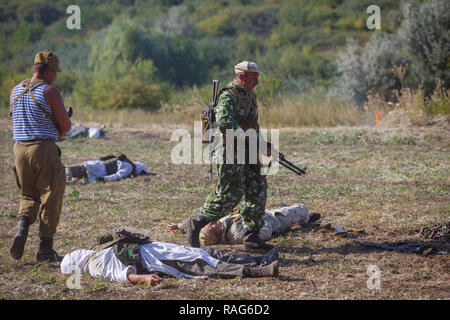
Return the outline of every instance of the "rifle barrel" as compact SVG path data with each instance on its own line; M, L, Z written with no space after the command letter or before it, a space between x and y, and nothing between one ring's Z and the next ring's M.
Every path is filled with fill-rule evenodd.
M301 169L296 166L292 163L290 161L286 160L283 154L279 153L279 160L278 160L281 165L299 175L305 174L306 172L306 167L303 169Z

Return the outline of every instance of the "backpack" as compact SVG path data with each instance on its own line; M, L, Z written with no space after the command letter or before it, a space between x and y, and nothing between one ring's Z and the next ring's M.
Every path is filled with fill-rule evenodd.
M256 96L254 94L247 96L242 95L239 91L232 87L224 87L218 92L219 80L213 80L213 96L212 103L207 105L200 115L200 118L202 122L202 143L211 144L214 140L213 134L210 131L208 136L206 133L210 128L214 130L217 128L216 117L216 108L218 99L223 92L229 90L232 94L237 100L237 106L243 106L246 111L246 114L242 116L238 116L236 119L244 131L245 131L251 128L256 129L257 127L257 122L254 116L250 117L247 116L249 111L248 106L251 101L257 106L256 100Z
M91 250L95 249L93 253L89 257L85 264L86 266L88 263L95 254L102 250L113 246L114 253L121 262L127 266L131 265L135 267L138 274L148 273L142 262L140 251L140 245L151 243L149 237L138 233L133 233L121 228L114 228L115 237L110 234L105 235L98 238L97 243Z
M107 155L103 157L101 157L98 159L105 162L105 167L107 175L113 174L113 173L117 172L117 166L116 162L117 160L129 162L132 166L132 172L130 176L136 177L137 176L136 171L136 165L124 154L118 151L113 154Z

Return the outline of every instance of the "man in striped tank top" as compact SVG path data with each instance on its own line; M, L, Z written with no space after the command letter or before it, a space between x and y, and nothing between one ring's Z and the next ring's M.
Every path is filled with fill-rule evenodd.
M71 129L71 123L59 91L51 85L60 71L57 56L48 51L43 51L36 54L34 62L32 78L22 82L13 89L10 96L10 110L13 122L13 128L15 172L16 181L22 192L19 208L17 231L10 249L10 253L13 258L18 260L22 257L28 234L29 226L39 218L39 246L36 256L36 260L57 262L61 259L53 247L53 240L59 220L65 187L65 167L61 160L61 151L55 142Z

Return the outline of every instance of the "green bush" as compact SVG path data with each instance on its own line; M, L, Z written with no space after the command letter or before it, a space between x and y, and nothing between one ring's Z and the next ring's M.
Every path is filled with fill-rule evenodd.
M282 81L281 79L273 74L267 74L267 73L263 76L259 77L259 83L255 90L256 94L260 97L263 98L267 96L272 97L274 97L278 92L280 88Z
M75 84L78 80L78 76L75 72L71 71L63 71L65 72L58 73L57 77L54 82L53 85L60 90L63 95L70 94L71 94L74 88Z
M403 10L403 19L402 24L399 30L399 37L406 49L412 63L410 64L413 75L414 86L423 83L426 94L430 94L435 89L435 82L436 78L440 78L445 88L450 88L450 33L449 29L450 21L450 3L446 0L432 0L420 3L408 3Z
M91 95L91 103L98 108L111 109L138 108L149 110L158 110L161 106L161 101L165 99L163 90L157 84L146 84L140 80L131 75L129 75L118 81L113 84L106 82L97 82L92 86Z
M39 22L24 22L20 27L16 29L12 35L11 41L13 52L16 52L30 44L39 40L44 30L44 25Z
M9 108L10 102L9 104L10 94L11 92L14 87L22 81L28 78L30 78L30 74L18 73L8 73L8 75L7 75L1 79L0 86L0 103L3 108Z

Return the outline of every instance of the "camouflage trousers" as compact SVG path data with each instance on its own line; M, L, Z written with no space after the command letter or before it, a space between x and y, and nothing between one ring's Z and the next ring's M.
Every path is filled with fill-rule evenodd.
M261 229L264 225L263 217L265 212L265 208L267 196L267 183L265 177L260 174L256 165L242 164L217 164L217 170L219 179L215 190L208 195L206 201L200 209L201 215L207 217L210 221L215 222L233 210L236 205L240 203L240 214L242 219L243 226L249 230L254 231Z

